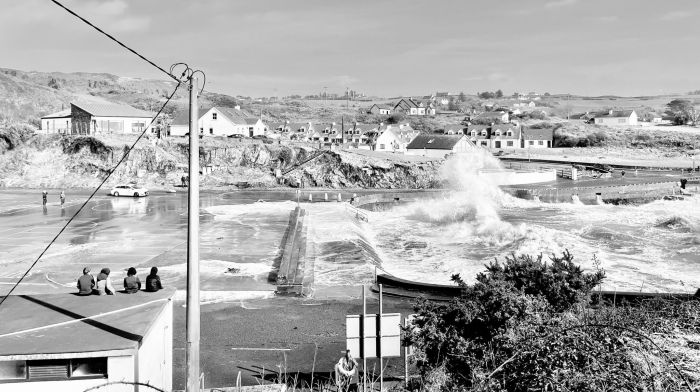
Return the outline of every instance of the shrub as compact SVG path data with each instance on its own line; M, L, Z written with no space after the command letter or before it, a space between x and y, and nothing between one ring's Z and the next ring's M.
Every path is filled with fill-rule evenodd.
M91 153L102 156L107 154L112 151L110 147L106 145L100 140L90 136L80 136L76 137L64 137L61 141L62 147L65 154L77 154L85 148L88 148Z

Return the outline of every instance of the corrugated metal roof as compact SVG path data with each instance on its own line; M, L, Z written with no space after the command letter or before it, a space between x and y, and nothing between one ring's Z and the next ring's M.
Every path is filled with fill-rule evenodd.
M149 112L134 108L128 105L113 103L71 103L71 105L79 108L97 117L125 117L148 118L154 117L155 113Z

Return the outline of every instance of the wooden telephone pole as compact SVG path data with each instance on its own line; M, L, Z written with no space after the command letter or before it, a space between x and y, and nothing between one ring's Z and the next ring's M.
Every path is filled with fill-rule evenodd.
M186 361L187 373L186 392L200 392L200 318L199 283L199 135L197 97L198 93L196 77L190 77L189 84L190 101L189 106L189 177L188 200L188 233L187 266L186 321Z

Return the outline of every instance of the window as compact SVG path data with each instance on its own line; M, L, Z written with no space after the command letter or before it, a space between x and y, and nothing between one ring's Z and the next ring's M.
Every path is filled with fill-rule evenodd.
M142 131L145 127L146 124L142 122L136 122L132 123L132 130L130 130L134 133L138 133Z
M530 140L529 143L529 145L534 145L534 141L532 140Z
M476 137L476 131L471 131L471 135L472 137Z
M538 145L544 145L544 142L541 140L539 140L538 143Z
M13 382L51 380L61 380L87 378L107 378L107 357L101 357L99 358L82 358L64 359L4 361L0 361L0 382Z
M383 149L381 150L385 149L385 144L380 144L379 147L379 149Z
M617 121L620 123L624 123L623 124L627 121L626 120L625 118L621 118Z
M218 113L214 112L212 114L212 120L217 120L217 114Z
M481 141L481 146L485 146L484 147L488 146L488 142L486 141Z
M209 128L209 133L213 135L214 131L213 132L213 128Z
M513 147L513 141L507 141L506 143L507 147Z
M511 137L513 135L512 131L508 131L507 134L508 137Z
M501 131L499 130L498 129L495 133L496 136L501 136Z

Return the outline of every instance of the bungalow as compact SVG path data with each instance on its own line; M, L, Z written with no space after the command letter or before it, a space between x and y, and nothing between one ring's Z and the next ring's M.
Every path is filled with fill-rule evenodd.
M394 105L394 112L401 113L408 115L416 115L420 116L429 115L435 115L436 111L434 106L432 102L422 101L416 101L410 98L403 98Z
M638 125L638 118L637 113L633 110L627 110L615 111L611 109L607 112L601 113L596 114L594 118L595 124L604 125L621 126Z
M553 144L553 129L544 129L524 128L522 132L523 133L522 144L522 148L552 148Z
M74 135L91 135L107 133L139 133L145 130L150 130L150 126L155 114L140 110L124 104L108 103L71 103L71 108L70 133Z
M370 108L368 112L372 114L387 115L388 115L392 114L393 108L392 106L385 104L375 104L370 107Z
M71 128L71 110L69 109L64 110L41 117L41 131L46 134L50 134L57 133L66 134Z
M147 383L155 389L168 391L172 390L173 332L173 290L163 290L157 293L137 293L129 295L117 295L107 300L99 296L78 297L69 293L58 293L39 295L9 295L3 304L3 319L0 325L0 383L2 392L107 390L121 392L146 390L133 385L118 385L119 382Z
M419 134L407 145L405 154L439 158L444 158L448 155L454 153L460 153L467 152L473 149L474 145L469 141L465 135L437 135Z
M397 127L389 127L379 135L376 141L376 151L399 152L405 152L408 144L412 142L414 138L418 136L420 132L411 128L408 124L402 124Z
M483 120L481 121L508 123L509 121L509 115L507 111L487 111L489 112L484 112L480 114L475 117L476 120Z
M176 116L173 119L168 128L168 136L185 136L189 135L189 113L187 110L178 112ZM201 122L202 116L210 109L199 109L198 114L199 115L198 124L201 128Z
M267 126L262 120L263 119L253 117L249 117L245 119L245 121L248 127L248 136L262 136L266 135L268 131Z

